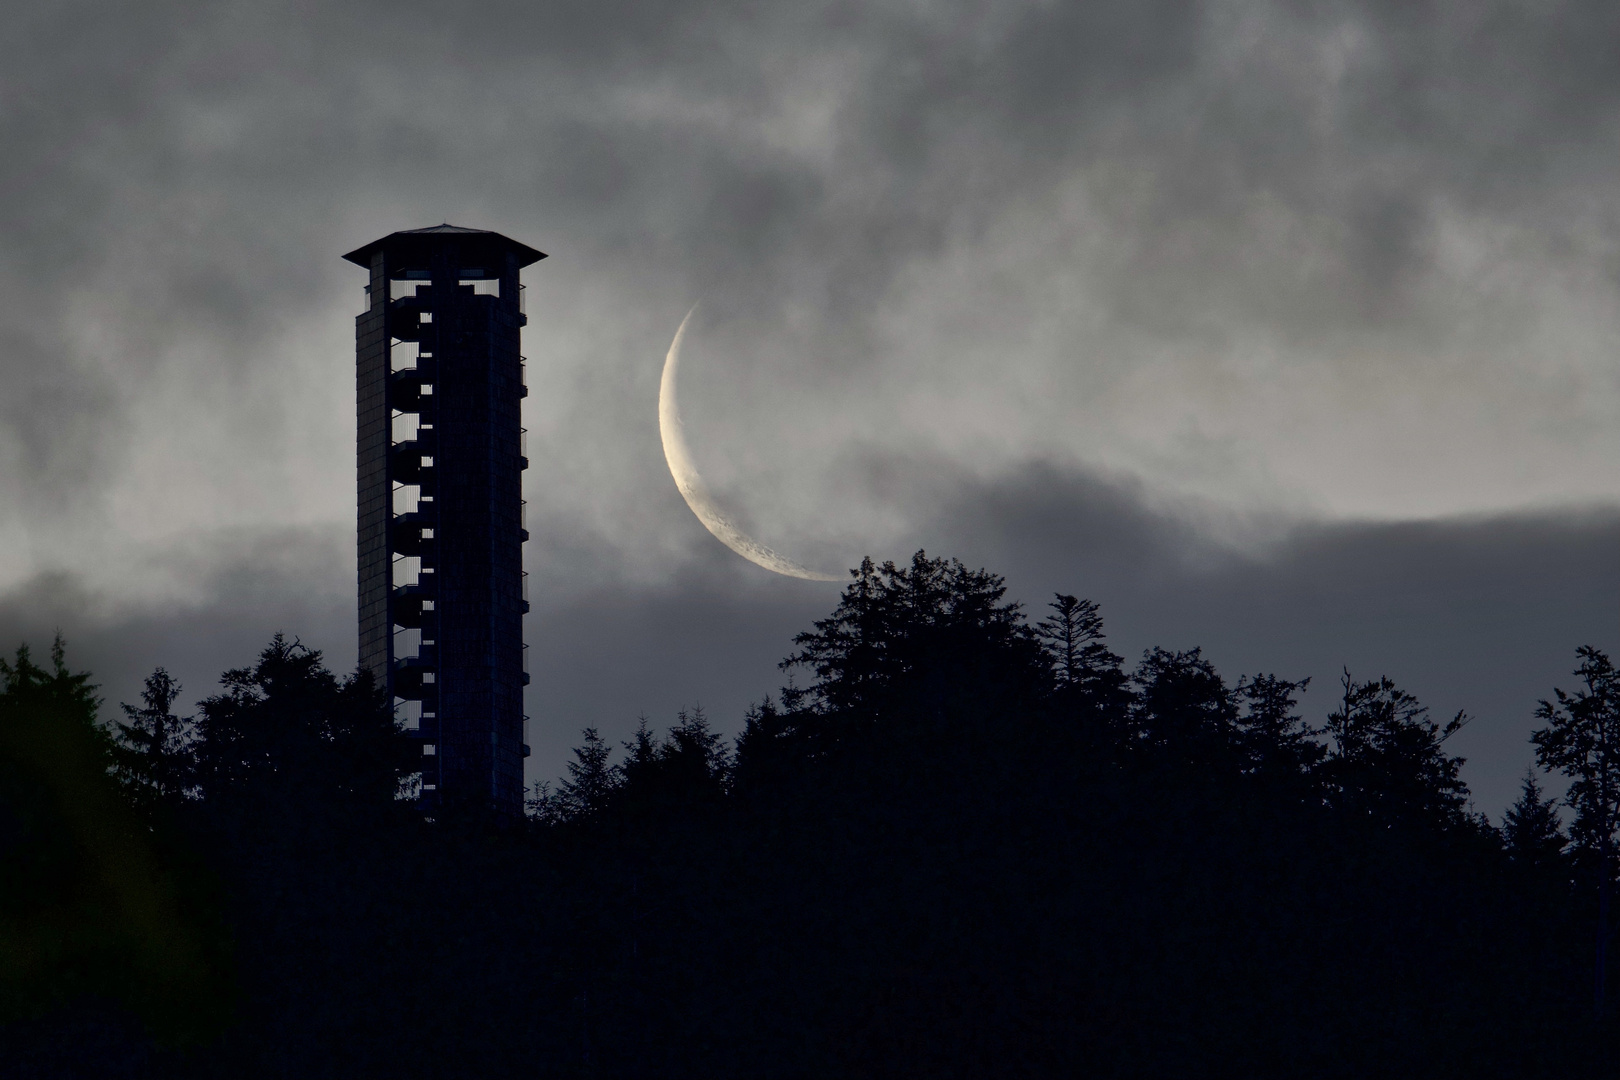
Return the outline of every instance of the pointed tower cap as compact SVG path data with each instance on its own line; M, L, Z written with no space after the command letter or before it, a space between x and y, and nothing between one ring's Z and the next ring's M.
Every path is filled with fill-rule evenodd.
M467 254L517 254L519 267L525 267L547 257L545 253L495 232L454 226L447 223L432 227L394 232L344 255L344 259L363 267L370 267L373 254L380 250L387 250L409 258L418 252L424 253L440 246L448 240L458 241Z

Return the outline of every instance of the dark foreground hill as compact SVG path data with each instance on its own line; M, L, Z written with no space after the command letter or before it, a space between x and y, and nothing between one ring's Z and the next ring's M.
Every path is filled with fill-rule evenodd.
M908 568L865 566L835 612L797 640L790 663L809 684L753 711L733 748L697 713L615 749L588 733L566 780L537 794L527 822L488 822L473 810L425 823L392 795L411 769L385 703L363 677L336 680L313 653L279 639L189 720L169 714L173 688L153 683L114 747L98 741L84 677L12 662L4 700L6 1027L0 1033L8 1076L1145 1076L1592 1075L1613 1043L1614 1018L1593 1019L1593 944L1601 847L1587 812L1569 849L1546 802L1530 791L1504 835L1471 813L1442 726L1387 681L1344 680L1343 704L1316 733L1293 713L1298 683L1263 675L1228 683L1196 653L1150 652L1131 673L1105 647L1094 607L1062 596L1037 628L1003 600L999 578L919 555Z

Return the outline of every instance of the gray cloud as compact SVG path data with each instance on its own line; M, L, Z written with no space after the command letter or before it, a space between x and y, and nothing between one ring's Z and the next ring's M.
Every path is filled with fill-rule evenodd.
M0 650L9 656L18 644L28 644L37 661L44 661L54 635L63 635L70 668L90 671L104 700L103 719L118 719L120 702L137 702L144 677L163 665L185 685L184 704L216 692L222 671L250 665L275 632L284 632L324 651L328 664L341 673L354 669L356 657L352 554L329 534L284 531L264 536L234 535L209 537L190 547L155 553L145 564L146 574L175 582L158 590L159 600L131 598L89 585L83 576L61 571L38 576L0 596Z
M1305 705L1316 723L1332 708L1342 668L1362 679L1386 674L1445 716L1464 709L1476 718L1454 741L1454 751L1469 757L1468 778L1480 808L1494 814L1515 797L1523 770L1534 758L1527 741L1537 701L1570 684L1576 646L1592 643L1613 653L1620 641L1613 613L1620 579L1612 554L1620 540L1620 512L1612 508L1401 523L1250 523L1243 543L1216 543L1198 508L1144 507L1138 492L1088 476L1035 468L962 490L934 525L938 547L1005 572L1014 591L1037 611L1054 590L1087 595L1102 604L1114 647L1130 659L1152 644L1179 649L1200 646L1228 677L1265 672L1314 680Z
M1152 505L1138 483L1039 466L981 481L936 462L910 461L874 469L876 488L916 513L914 526L871 555L903 562L917 546L997 571L1035 619L1057 590L1089 597L1102 604L1112 646L1132 663L1147 647L1202 648L1229 679L1263 672L1314 680L1304 703L1308 719L1319 724L1334 705L1342 668L1362 679L1387 674L1444 717L1464 709L1476 718L1454 741L1480 809L1495 815L1510 801L1533 754L1528 743L1536 702L1570 681L1577 645L1620 646L1612 613L1620 576L1611 554L1620 543L1620 513L1612 508L1412 523L1301 524L1278 520L1212 529L1208 507ZM537 742L536 778L557 775L580 728L588 724L623 739L641 712L666 725L678 708L703 703L723 729L736 730L744 707L783 684L774 664L791 650L791 637L831 610L837 587L778 580L722 558L704 573L663 588L593 590L543 607L529 634L540 664L531 698Z
M1620 648L1612 618L1620 577L1611 555L1620 543L1620 512L1613 509L1410 523L1303 524L1286 520L1222 522L1220 507L1164 503L1131 479L1037 466L983 479L938 459L868 461L866 486L907 520L868 553L902 562L918 547L1000 572L1033 618L1056 590L1084 595L1102 604L1112 645L1132 662L1147 647L1203 648L1229 679L1261 672L1314 679L1304 710L1315 723L1331 709L1341 667L1363 678L1387 674L1443 716L1463 708L1477 718L1454 741L1479 807L1494 815L1512 799L1531 752L1527 741L1536 702L1569 681L1576 645ZM688 518L692 549L679 576L658 582L623 573L591 537L554 532L541 539L551 575L538 581L526 634L532 650L530 781L559 776L585 725L622 741L643 715L665 727L679 709L703 705L720 729L735 732L747 705L775 692L788 677L776 667L798 634L835 606L839 586L779 578L731 556ZM222 670L247 665L278 629L322 650L338 672L354 666L353 563L346 536L306 531L210 538L189 552L161 552L149 566L187 582L189 601L127 602L63 573L38 578L0 598L0 645L30 641L40 655L58 630L68 639L72 664L93 671L109 704L136 700L144 674L163 664L185 682L189 702L214 691Z
M0 34L0 585L12 597L0 629L77 625L100 667L135 672L168 640L204 668L246 660L278 611L346 642L339 605L352 602L352 323L362 284L338 254L385 232L447 220L503 230L554 255L529 273L530 572L546 602L530 637L552 643L558 716L619 715L641 681L594 713L582 689L614 654L609 626L564 641L549 622L620 610L644 653L688 604L716 651L648 669L645 686L685 686L676 669L713 674L712 702L735 713L772 625L801 630L810 595L753 586L693 523L662 470L655 425L656 369L680 316L701 297L682 394L690 435L708 480L765 541L801 559L831 563L927 543L997 566L1032 597L1090 574L1132 647L1183 631L1240 665L1297 659L1314 676L1399 662L1398 650L1299 651L1301 641L1399 642L1418 680L1461 663L1437 643L1488 617L1530 628L1539 672L1588 609L1536 607L1568 583L1536 551L1589 568L1606 520L1559 508L1613 504L1620 404L1611 346L1620 327L1620 230L1610 176L1620 140L1619 16L1603 4L1362 3L525 4L496 0L471 12L428 3L35 4ZM1495 683L1484 666L1490 701L1521 701L1530 683Z

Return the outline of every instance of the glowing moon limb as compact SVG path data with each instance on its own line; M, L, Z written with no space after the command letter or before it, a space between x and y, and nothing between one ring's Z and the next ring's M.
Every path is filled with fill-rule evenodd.
M695 304L680 324L666 359L662 375L659 402L659 424L663 448L668 466L679 491L694 514L715 537L736 553L763 568L786 576L815 581L840 581L842 577L813 571L775 552L747 535L726 516L712 497L696 468L686 439L678 407L676 384L680 350L689 321L696 310Z

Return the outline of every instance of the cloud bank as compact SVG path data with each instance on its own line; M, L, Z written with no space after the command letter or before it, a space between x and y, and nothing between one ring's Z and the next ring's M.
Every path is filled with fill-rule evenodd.
M687 348L682 401L697 462L730 512L773 549L818 566L926 546L999 568L1034 603L1047 588L1095 589L1131 647L1187 633L1236 665L1298 662L1323 685L1337 668L1411 664L1415 681L1489 654L1481 620L1496 620L1535 670L1606 631L1601 547L1616 500L1620 402L1612 350L1620 318L1620 236L1611 178L1620 136L1620 17L1610 5L1481 3L807 3L435 4L154 3L121 9L46 0L0 30L0 590L15 634L71 626L108 671L135 672L172 640L175 667L240 639L239 665L283 620L303 621L339 661L352 658L352 326L362 282L339 254L386 232L446 221L498 229L553 255L529 274L529 569L539 597L528 636L550 647L554 692L535 690L533 715L595 716L567 672L615 663L606 621L600 655L564 641L554 622L617 609L637 651L686 613L707 629L649 687L710 671L717 689L679 692L732 708L769 676L768 626L787 637L831 599L748 578L689 516L663 469L656 430L657 368L683 312L703 298ZM1498 659L1434 685L1435 705L1467 682L1518 703Z

